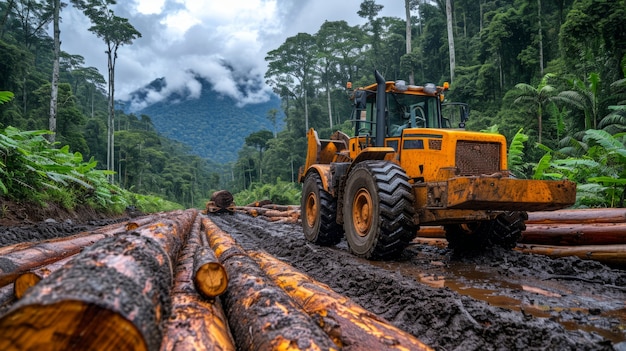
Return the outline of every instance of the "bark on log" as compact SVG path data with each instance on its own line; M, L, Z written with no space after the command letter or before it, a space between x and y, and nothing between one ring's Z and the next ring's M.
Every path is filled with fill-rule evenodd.
M176 269L175 281L172 291L172 312L166 322L164 336L161 345L161 351L182 350L234 351L235 347L230 330L219 300L209 301L202 298L194 289L193 278L193 270L194 252L202 245L201 220L199 215L190 232L187 242L180 255Z
M588 260L595 260L606 264L615 266L626 267L626 244L618 245L595 245L579 246L565 247L542 245L536 245L518 244L516 250L526 253L530 253L544 255L557 258L559 257L574 256Z
M600 209L568 209L552 211L542 211L528 212L528 217L527 224L545 224L568 223L626 223L626 208L602 208Z
M423 245L428 245L437 247L442 248L447 248L448 246L448 242L446 239L436 238L425 238L417 237L412 240L412 243Z
M57 240L41 242L21 250L15 250L0 257L0 287L4 286L11 283L20 275L32 269L46 265L75 254L85 247L89 246L101 240L119 234L116 232L94 234L82 235L65 238L64 240Z
M309 316L299 309L286 293L267 278L252 258L226 233L222 231L211 221L207 218L203 218L203 226L207 232L210 244L229 274L229 289L219 298L224 301L224 305L238 349L243 350L338 350L338 348L317 324L312 321Z
M89 232L81 232L74 235L62 238L49 239L43 242L52 243L64 241L70 238L77 238L82 236L86 236L94 234L100 234L105 233L114 235L123 233L127 231L130 223L137 223L137 221L141 221L144 219L138 218L136 220L108 225ZM0 248L0 256L2 256L12 252L26 249L42 242L34 242L27 242L1 247Z
M0 350L50 349L55 350L76 349L123 350L156 350L160 346L162 333L160 322L163 315L168 316L170 307L169 291L173 280L171 262L177 255L181 244L197 214L197 210L190 210L178 214L177 220L166 219L139 228L134 232L104 239L87 248L68 263L35 286L0 319Z
M397 328L384 319L366 310L346 297L335 292L327 286L314 280L285 263L263 252L253 251L249 254L260 266L267 275L291 297L304 311L317 320L337 345L354 350L433 350L431 348L410 334Z
M269 204L267 205L263 205L262 208L271 209L269 210L286 211L299 211L301 206L297 205L281 205L273 204Z
M226 209L230 206L232 205L234 199L232 194L229 191L225 190L221 190L213 193L210 200L215 202L216 206L222 209Z
M260 200L246 205L243 207L261 207L272 204L273 203L269 200Z
M519 243L550 245L561 245L565 246L574 245L603 245L622 244L626 243L626 223L614 223L576 224L564 223L563 224L541 225L537 224L527 225L526 229L523 233Z
M14 300L14 294L13 287L12 285L8 285L1 288L0 289L0 311L6 305L11 304Z
M421 226L417 233L417 237L424 238L444 238L445 240L445 231L442 226Z

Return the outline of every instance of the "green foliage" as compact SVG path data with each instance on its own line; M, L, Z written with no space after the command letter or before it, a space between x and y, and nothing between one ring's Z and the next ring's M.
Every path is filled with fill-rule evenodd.
M525 178L523 167L526 163L523 161L524 153L524 143L528 141L528 136L522 133L523 129L519 129L511 141L508 151L508 166L510 171L518 178Z
M56 202L71 210L79 205L87 205L100 210L115 213L121 213L129 206L135 206L146 213L177 208L181 206L154 196L134 194L108 182L106 176L112 172L96 169L97 162L92 159L84 163L82 154L70 152L69 147L54 148L43 136L50 132L44 130L34 131L20 131L12 126L0 131L0 189L7 198L18 201L28 201L43 204L50 202Z
M290 205L300 204L301 188L299 185L289 182L282 181L278 179L275 184L269 184L253 183L248 190L245 190L238 193L234 194L234 202L238 205L242 206L260 200L270 200L273 204Z

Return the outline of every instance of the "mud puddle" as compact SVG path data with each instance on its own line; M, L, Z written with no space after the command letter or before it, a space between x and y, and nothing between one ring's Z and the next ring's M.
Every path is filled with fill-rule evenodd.
M565 285L553 282L526 277L523 284L515 279L505 278L476 266L456 262L430 261L427 266L420 268L413 266L408 266L403 262L395 262L367 261L363 260L364 263L387 270L397 272L418 282L433 288L442 289L446 288L456 293L487 303L492 306L522 313L529 316L540 318L550 318L559 323L567 330L583 330L596 333L616 344L626 341L626 311L624 299L606 297L601 295L587 294L583 291L580 296L575 295L573 291ZM599 315L608 318L614 318L622 322L613 330L581 324L573 320L563 320L556 315L562 312L592 316Z

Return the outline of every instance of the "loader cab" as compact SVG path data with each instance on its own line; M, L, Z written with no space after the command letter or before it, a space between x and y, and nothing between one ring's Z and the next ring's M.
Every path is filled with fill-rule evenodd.
M385 116L381 119L377 119L377 103L378 89L377 84L355 90L353 95L354 107L352 121L355 127L355 136L367 139L374 138L376 134L376 124L383 120L385 127L385 138L401 136L402 131L407 128L452 128L451 124L442 118L441 103L442 97L441 93L448 87L437 87L433 84L428 84L424 86L417 86L407 85L402 81L386 82L385 90L383 94L385 101Z

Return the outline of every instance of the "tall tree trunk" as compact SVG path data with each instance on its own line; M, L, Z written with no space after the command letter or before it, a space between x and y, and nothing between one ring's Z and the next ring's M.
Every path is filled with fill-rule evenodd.
M111 171L115 171L114 162L114 136L115 122L114 99L114 73L117 47L113 48L111 44L109 44L109 50L107 51L108 57L108 74L109 82L108 86L109 100L108 126L107 135L107 170ZM112 184L114 181L114 176L113 174L109 176L109 180Z
M53 7L54 15L53 13L54 49L53 69L51 87L50 113L49 120L49 129L52 133L48 136L48 140L53 144L55 141L57 126L57 103L58 93L59 71L60 49L60 33L59 22L60 0L53 0Z
M539 55L540 71L542 78L544 75L544 65L543 60L544 62L543 47L542 31L541 10L541 0L537 0L538 10L538 22L539 30L538 28L539 42Z
M331 96L330 85L328 82L328 78L326 84L327 98L327 102L329 118L329 125L331 129L333 128L333 124L332 111Z
M454 81L455 63L454 35L453 34L453 23L452 4L452 0L446 0L446 9L447 25L448 41L449 49L450 71L450 80L451 84Z
M405 0L405 4L406 26L406 53L409 54L412 52L412 32L411 30L412 26L411 21L410 4L410 0ZM415 85L414 72L412 68L409 74L409 85Z

